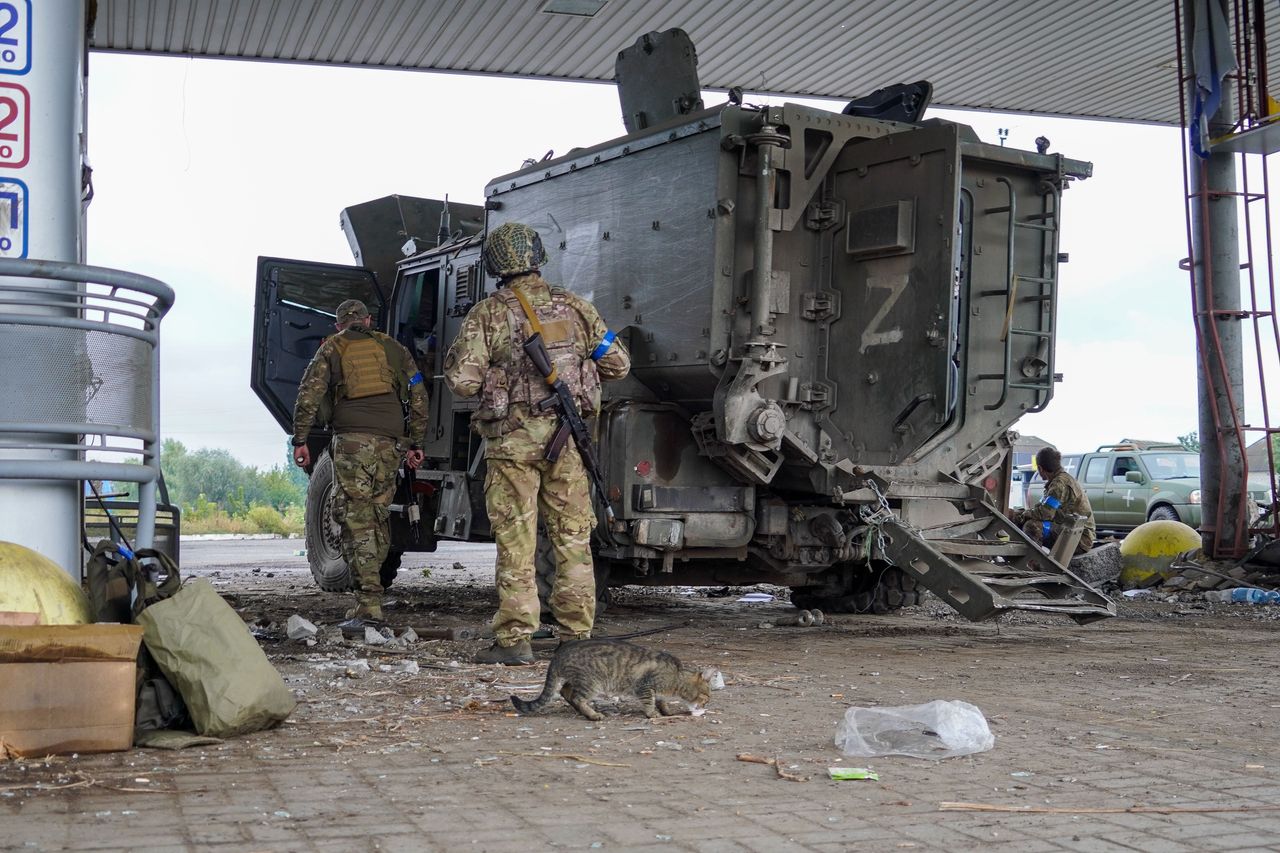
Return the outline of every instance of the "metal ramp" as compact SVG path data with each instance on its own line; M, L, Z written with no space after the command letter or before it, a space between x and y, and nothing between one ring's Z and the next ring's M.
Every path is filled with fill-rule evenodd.
M1068 570L1065 565L1078 540L1079 522L1074 529L1075 535L1062 537L1058 554L1050 554L1029 540L1019 527L989 506L985 516L959 525L918 531L893 518L880 523L879 555L900 568L971 621L983 621L1014 610L1059 614L1084 624L1116 615L1114 603Z

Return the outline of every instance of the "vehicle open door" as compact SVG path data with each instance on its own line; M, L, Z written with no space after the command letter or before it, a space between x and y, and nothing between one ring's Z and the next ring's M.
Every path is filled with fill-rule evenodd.
M344 300L354 298L365 302L380 329L385 300L373 273L366 268L266 257L259 257L255 306L251 387L286 432L292 432L292 415L298 387L305 368L325 337L333 333L337 306Z

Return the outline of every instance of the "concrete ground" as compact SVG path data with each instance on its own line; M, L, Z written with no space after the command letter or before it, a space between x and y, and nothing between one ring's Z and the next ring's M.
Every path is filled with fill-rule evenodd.
M737 591L625 590L598 623L600 634L671 626L638 642L669 650L691 664L720 666L726 681L703 716L646 721L633 701L605 706L607 720L591 724L558 700L542 716L517 717L505 699L512 691L531 696L540 686L549 650L532 667L501 669L466 662L482 642L426 641L391 652L331 638L345 598L315 591L297 542L183 543L185 574L209 577L256 629L268 653L301 701L291 720L278 729L191 749L0 761L0 850L455 850L618 849L667 851L999 848L1018 851L1255 850L1280 848L1280 751L1274 738L1280 680L1279 608L1181 603L1121 603L1122 617L1085 627L1024 616L987 624L968 624L936 602L892 617L844 616L821 628L760 628L790 610L786 603L740 604ZM832 744L838 721L851 705L907 705L960 698L981 707L996 738L990 752L940 761L905 758L843 758ZM484 573L492 552L479 545L407 557L389 612L401 626L479 625L495 601ZM283 621L295 612L322 624L319 643L312 647L283 638ZM829 766L873 768L880 781L829 781ZM417 674L383 672L411 660L420 665ZM776 760L778 767L742 760L743 755Z

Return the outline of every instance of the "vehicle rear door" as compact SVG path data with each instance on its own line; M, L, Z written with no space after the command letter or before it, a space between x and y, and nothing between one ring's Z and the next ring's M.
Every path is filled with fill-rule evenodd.
M292 432L292 415L299 382L308 363L326 336L333 333L337 305L348 298L363 300L381 328L385 300L372 272L365 268L259 256L255 304L251 387L286 432Z
M1109 485L1109 481L1111 458L1105 455L1085 456L1083 463L1083 469L1078 479L1088 498L1095 515L1095 521L1098 527L1110 526L1117 523L1111 516L1104 505L1105 493Z

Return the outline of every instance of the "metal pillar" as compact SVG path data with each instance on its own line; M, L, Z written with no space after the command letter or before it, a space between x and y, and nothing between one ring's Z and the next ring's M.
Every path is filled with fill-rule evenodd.
M0 114L14 115L0 135L0 258L28 258L76 263L83 262L81 190L86 34L85 0L60 0L56 2L18 0L3 4L18 17L0 39ZM79 482L63 480L0 480L0 538L33 548L79 578L82 499ZM0 397L10 411L37 413L50 397L85 400L85 388L75 383L77 352L68 352L62 366L49 364L47 358L21 354L0 373ZM5 458L59 464L79 458L78 452L62 449L27 449L5 452ZM73 289L78 285L29 279L16 281L31 287ZM19 304L7 309L17 313L48 313L57 309ZM48 438L38 434L17 437L29 444Z
M1236 157L1230 152L1212 152L1205 158L1190 154L1190 190L1196 197L1190 206L1196 331L1199 354L1197 374L1201 455L1202 540L1206 554L1217 557L1240 556L1234 552L1248 541L1246 470L1243 452L1244 397L1241 334L1241 289L1239 243L1239 197L1236 180ZM1209 139L1223 136L1233 129L1236 102L1234 81L1230 76L1223 80L1220 107L1209 119ZM1196 2L1185 3L1184 48L1188 57L1193 56ZM1187 103L1195 101L1193 74Z

